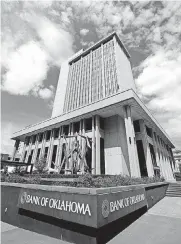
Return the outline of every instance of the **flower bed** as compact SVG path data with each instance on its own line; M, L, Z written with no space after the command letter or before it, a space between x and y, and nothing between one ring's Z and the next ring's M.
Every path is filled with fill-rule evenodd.
M138 178L120 175L99 175L95 176L90 174L81 175L64 175L54 174L50 175L46 174L36 174L20 176L19 174L12 174L8 175L1 175L1 181L4 182L20 183L29 184L39 184L43 185L45 184L45 180L43 179L49 179L46 183L46 184L51 185L63 186L78 187L99 188L107 187L124 186L132 185L145 184L160 182L164 182L164 178L152 177L148 177ZM77 178L77 181L66 181L67 178ZM56 181L54 180L51 181L51 177L53 179L57 179ZM57 180L60 179L60 181Z

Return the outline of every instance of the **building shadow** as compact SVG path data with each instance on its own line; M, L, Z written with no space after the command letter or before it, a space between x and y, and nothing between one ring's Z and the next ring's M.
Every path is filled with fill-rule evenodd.
M66 221L62 220L49 216L22 209L19 209L19 217L24 219L18 222L19 227L33 231L37 233L45 235L72 243L81 244L87 243L94 244L105 244L125 229L140 217L148 210L146 206L142 208L121 218L98 229Z

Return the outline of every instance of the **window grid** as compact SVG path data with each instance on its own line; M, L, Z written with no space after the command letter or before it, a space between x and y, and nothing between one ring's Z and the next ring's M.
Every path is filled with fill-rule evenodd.
M66 96L64 106L64 112L70 111L82 106L86 105L92 102L94 102L103 98L112 95L118 91L117 74L116 66L115 53L115 44L113 40L110 40L109 42L102 44L97 49L93 50L88 54L70 65L67 87L66 92Z

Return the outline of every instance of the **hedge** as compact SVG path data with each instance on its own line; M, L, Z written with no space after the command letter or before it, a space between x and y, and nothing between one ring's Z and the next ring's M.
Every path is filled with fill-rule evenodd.
M147 177L139 178L127 176L119 175L110 175L98 176L94 176L90 174L86 174L84 175L78 176L78 180L75 182L57 181L53 181L45 182L49 185L69 186L72 187L83 187L94 188L107 187L124 186L129 185L146 184L158 182L163 182L165 178L151 177ZM15 174L11 174L9 175L2 175L1 177L1 181L8 182L20 183L29 184L45 184L43 180L46 177L42 177L42 175L30 175L22 176ZM59 174L59 179L64 177L61 177ZM55 176L51 178L56 178ZM71 177L69 176L69 178L73 178ZM76 177L77 179L77 174Z

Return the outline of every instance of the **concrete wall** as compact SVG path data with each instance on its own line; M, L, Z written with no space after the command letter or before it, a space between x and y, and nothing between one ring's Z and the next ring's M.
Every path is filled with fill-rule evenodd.
M117 42L115 41L116 46L115 47L116 62L118 78L118 82L120 89L121 92L128 89L132 89L131 88L136 92L136 88L132 73L130 61L121 48Z
M60 73L55 96L53 108L52 113L52 117L55 117L62 114L63 112L64 101L66 92L67 83L69 67L68 61L67 61L63 63L62 62Z
M145 187L147 201L148 203L148 209L150 208L163 198L164 198L168 187L168 184L163 184L162 186L158 185L151 185L147 187Z
M119 116L112 116L110 117L105 119L105 128L104 135L105 145L104 143L105 149L105 164L106 174L123 174L130 175L128 152L127 145L125 128L124 124L124 120Z

